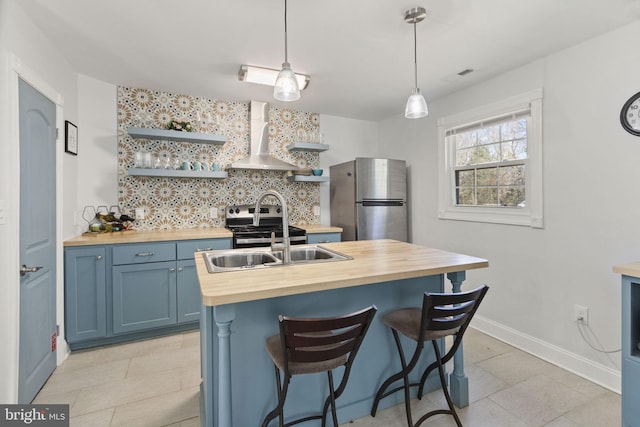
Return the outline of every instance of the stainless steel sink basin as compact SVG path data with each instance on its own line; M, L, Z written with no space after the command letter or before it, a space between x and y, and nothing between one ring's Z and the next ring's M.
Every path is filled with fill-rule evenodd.
M327 261L336 261L349 259L353 259L348 256L317 245L298 245L296 246L292 246L290 251L292 264L293 263ZM274 252L273 254L280 259L282 258L282 252Z
M239 271L249 269L312 263L346 260L352 259L351 257L318 245L296 245L291 247L291 264L282 264L282 252L271 252L270 248L261 248L207 251L202 253L209 273L215 273L233 271Z
M264 251L251 249L252 250L232 250L210 251L204 252L203 254L208 271L211 273L226 271L233 271L254 268L265 267L274 264L281 263L281 261L268 251Z

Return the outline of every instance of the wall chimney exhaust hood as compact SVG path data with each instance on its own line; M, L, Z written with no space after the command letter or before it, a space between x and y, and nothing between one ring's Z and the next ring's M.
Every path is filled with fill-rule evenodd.
M268 103L259 101L250 101L250 147L249 156L231 164L231 169L247 169L270 170L293 171L298 169L296 166L275 158L269 155L268 115Z

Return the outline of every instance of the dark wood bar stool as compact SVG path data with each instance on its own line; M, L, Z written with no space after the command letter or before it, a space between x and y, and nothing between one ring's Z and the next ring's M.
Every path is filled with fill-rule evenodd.
M326 425L326 417L329 406L331 406L333 423L334 427L338 427L335 401L345 389L352 365L364 337L377 310L374 305L360 311L342 316L325 318L295 318L279 316L280 334L269 337L266 341L266 349L274 364L275 368L278 404L264 419L261 427L267 427L270 421L279 416L279 426L284 427L321 418L323 427ZM291 377L295 375L315 373L328 372L329 395L326 399L321 414L302 418L284 423L283 409ZM334 386L332 369L345 365L342 380L336 390ZM281 381L281 370L284 374L284 381Z
M453 416L458 426L463 426L454 408L448 389L443 366L452 358L459 347L465 331L489 288L484 285L476 289L468 292L451 294L435 293L424 293L422 308L406 308L393 311L382 316L382 322L391 328L400 357L402 367L401 371L389 377L378 389L370 414L375 417L380 400L399 390L404 390L406 416L409 427L416 427L432 416L438 414L449 414ZM412 419L410 401L410 387L419 386L417 398L421 398L424 385L429 374L434 368L438 369L441 384L449 409L442 409L431 411L420 418L414 426ZM431 341L437 359L427 367L419 383L409 383L408 376L418 362L426 341ZM417 343L414 354L407 365L398 332ZM456 336L450 349L443 356L438 345L438 340L450 335ZM386 391L389 386L402 379L404 384L391 390Z

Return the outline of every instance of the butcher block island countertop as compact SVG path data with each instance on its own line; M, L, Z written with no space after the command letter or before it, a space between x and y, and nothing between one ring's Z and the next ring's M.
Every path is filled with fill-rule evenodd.
M488 267L488 260L393 240L372 240L329 243L320 244L325 247L353 257L349 260L280 266L232 272L208 273L202 254L195 254L197 271L204 305L215 306L334 289L448 273Z

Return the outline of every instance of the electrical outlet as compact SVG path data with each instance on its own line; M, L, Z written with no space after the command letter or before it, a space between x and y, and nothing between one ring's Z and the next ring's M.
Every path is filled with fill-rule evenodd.
M136 208L135 211L135 218L139 220L141 220L145 218L145 209L143 208Z
M588 325L588 319L589 311L588 307L583 306L579 305L575 304L577 305L574 305L574 320L579 323L584 325Z
M211 207L210 210L209 215L210 219L216 219L218 215L218 209L215 207Z

